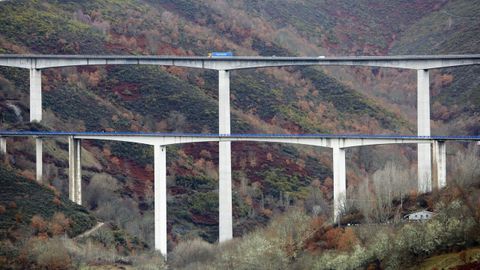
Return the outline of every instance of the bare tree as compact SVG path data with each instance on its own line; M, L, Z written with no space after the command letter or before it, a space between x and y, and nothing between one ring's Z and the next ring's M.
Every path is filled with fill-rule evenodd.
M105 174L95 174L91 179L89 184L86 188L84 193L86 198L87 203L90 209L95 209L99 206L116 198L116 195L114 194L118 188L117 180L109 175Z
M327 217L330 212L330 207L328 203L325 199L323 193L319 188L314 186L310 186L308 189L309 192L305 200L305 204L304 205L307 212L314 216L326 215Z
M361 211L364 216L366 221L385 222L389 220L394 210L392 202L395 198L400 200L400 208L402 207L403 197L415 186L411 176L409 169L404 166L400 165L396 162L388 161L385 165L383 169L378 170L372 175L371 179L366 179L357 187L354 198L351 203L355 205L357 209Z
M453 180L457 184L464 187L480 181L480 147L474 144L469 144L469 146L465 152L458 151L452 161L453 172Z

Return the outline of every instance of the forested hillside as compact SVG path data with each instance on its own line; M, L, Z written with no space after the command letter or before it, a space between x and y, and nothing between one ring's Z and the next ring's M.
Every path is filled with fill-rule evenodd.
M466 0L450 1L347 1L278 1L109 0L101 1L0 1L0 54L44 54L205 55L212 51L232 51L235 55L292 56L479 53L478 5ZM216 133L218 129L217 76L216 72L173 67L121 66L93 67L49 69L43 72L44 119L38 124L28 124L28 71L10 68L0 68L0 99L1 129L34 129L81 131L139 131ZM284 67L231 72L232 133L311 133L416 134L416 79L414 71L367 68ZM331 153L325 150L276 144L234 143L232 149L234 192L234 234L238 236L267 221L276 213L314 196L317 204L327 207L332 198ZM153 245L153 151L150 147L120 143L83 142L83 172L84 205L99 218L112 221L149 244ZM216 241L218 226L218 148L214 142L181 146L169 146L167 150L168 186L168 226L170 248L183 239L201 237L211 242ZM434 71L431 76L433 129L435 134L476 135L480 132L478 66ZM410 171L415 165L415 146L355 149L348 153L348 185L354 187L393 159L402 161L400 170ZM45 142L45 179L61 193L67 193L67 141L52 141ZM33 179L34 165L33 142L14 140L8 142L8 164Z

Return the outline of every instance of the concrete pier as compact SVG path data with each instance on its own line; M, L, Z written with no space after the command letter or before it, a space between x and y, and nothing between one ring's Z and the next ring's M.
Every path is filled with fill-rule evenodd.
M155 245L155 249L160 251L166 260L167 254L167 200L166 177L166 147L164 146L155 145L154 148L154 225Z
M37 69L30 69L30 122L36 121L40 122L42 119L42 98L41 75L41 70Z
M334 221L337 222L341 214L344 209L346 197L346 174L345 153L345 149L337 147L333 147L333 177L334 185L333 189L334 211Z
M0 154L4 156L6 156L7 152L7 138L5 137L0 137Z
M398 144L433 144L433 176L438 182L438 187L444 187L446 182L446 152L445 143L450 141L469 142L476 142L480 141L480 136L428 136L361 135L309 134L298 135L286 134L232 134L228 135L210 134L176 134L132 132L63 132L41 131L0 131L0 150L5 151L6 146L4 142L7 137L23 137L41 139L60 137L69 139L69 187L70 199L81 205L81 140L100 140L126 142L150 145L154 146L154 221L155 249L160 251L166 258L167 252L167 207L166 168L166 145L173 145L202 142L220 142L220 185L219 189L220 207L220 241L224 241L232 238L232 195L230 141L264 142L306 145L331 148L333 152L333 176L334 180L333 193L334 200L333 215L334 219L337 223L345 207L346 193L346 163L345 149L364 146ZM229 90L225 83L229 76L225 76L220 81L220 89L226 90L223 94ZM220 125L224 130L229 131L229 121ZM227 95L221 95L224 104ZM226 179L231 181L221 181Z
M7 150L7 138L5 137L0 137L0 152L1 162L8 163Z
M30 121L41 121L42 113L41 69L76 66L101 65L148 65L173 66L219 70L219 80L220 134L230 134L230 115L229 100L223 97L229 93L229 71L233 70L269 67L298 66L359 66L382 67L417 70L418 82L418 97L417 101L418 117L418 135L425 136L430 136L430 120L429 69L463 66L480 64L480 54L464 55L416 55L382 56L313 57L260 57L256 56L224 57L188 56L184 57L178 56L135 56L113 55L15 55L9 54L0 56L0 66L24 68L30 70ZM431 146L426 144L418 146L418 192L430 192L432 187L431 152ZM229 142L221 142L220 151L221 151L220 186L227 188L226 179L231 177L231 173L222 173L226 167L229 167L229 160L225 159L226 153L230 153ZM229 233L221 228L220 235L226 235L226 240L230 238ZM221 217L219 222L226 225L229 221ZM228 206L221 204L220 208L228 210ZM231 196L230 192L224 196Z
M430 101L429 78L429 70L417 70L417 128L418 136L430 136L431 132L430 125ZM432 191L431 168L431 144L418 144L417 148L418 160L418 191L422 193Z
M81 140L72 138L74 137L69 137L69 196L70 200L80 205L82 204L82 192L81 171Z
M219 243L233 238L232 202L232 188L231 165L231 142L221 141L219 143ZM231 133L230 124L230 84L229 71L225 70L219 70L219 134L227 135Z
M42 104L41 81L41 70L32 68L30 71L30 122L36 121L39 122L42 120ZM43 155L42 151L43 148L42 139L38 138L36 140L36 180L41 183L42 182L43 166L43 161L42 157Z
M43 143L42 139L37 137L36 139L35 137L35 142L36 148L35 146L36 152L36 180L40 183L42 183L43 179Z
M445 187L446 185L446 146L445 141L435 141L433 144L433 151L432 149L433 155L433 171L434 179L436 180L437 186L440 189Z

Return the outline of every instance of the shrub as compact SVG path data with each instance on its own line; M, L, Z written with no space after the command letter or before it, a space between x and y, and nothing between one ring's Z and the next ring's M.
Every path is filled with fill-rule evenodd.
M194 239L192 240L179 243L169 257L169 262L172 266L180 268L185 268L188 266L199 266L210 261L214 259L216 252L215 248L207 242L200 239Z
M49 230L52 235L63 235L69 229L70 225L70 219L66 218L64 214L60 212L56 212L58 213L55 213L49 225Z
M29 264L37 265L41 269L71 269L72 267L71 263L72 263L70 256L67 251L64 247L62 241L58 238L48 239L44 240L37 238L32 238L25 246L22 252L21 257L26 265L31 265Z
M31 225L34 230L35 235L36 234L44 232L47 230L47 222L45 222L43 218L39 215L34 215L31 219Z
M60 206L61 204L61 202L59 198L57 197L53 197L55 198L51 201L57 206Z
M105 247L110 247L114 242L114 237L113 233L109 230L100 229L93 233L91 237L95 240L102 244Z
M338 270L347 269L357 269L368 264L370 260L370 255L365 248L358 245L356 245L352 253L343 253L327 252L322 255L315 263L312 268L315 269L340 269Z
M17 207L17 205L15 201L13 201L9 203L9 208L14 209L18 208Z
M242 241L231 241L218 247L223 252L219 254L215 263L216 268L221 269L283 269L287 269L288 263L287 254L266 238L264 234L260 232L256 232L248 235L243 238Z
M478 149L478 147L473 144L470 144L466 152L458 152L455 156L453 160L452 165L454 173L454 180L458 185L463 186L467 186L476 183L480 182L480 164L478 161L478 157L480 156L480 152Z
M270 225L266 230L265 233L276 247L286 253L289 259L295 259L303 248L306 241L313 233L310 226L311 218L299 207L294 207L284 214L273 219Z
M134 269L145 270L160 270L167 269L167 265L166 265L164 257L157 251L151 251L153 252L144 253L139 256L136 256L132 258L133 264L132 262L132 266Z
M337 249L341 251L348 251L350 250L358 244L358 239L355 234L351 228L346 228L343 233L338 240L337 245Z

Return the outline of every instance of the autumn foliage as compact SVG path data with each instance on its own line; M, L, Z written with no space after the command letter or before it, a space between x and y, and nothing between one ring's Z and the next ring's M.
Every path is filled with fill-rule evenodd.
M39 215L34 215L31 220L31 226L34 230L34 235L38 235L47 236L47 235L52 236L64 235L66 231L70 226L70 219L66 218L64 214L60 212L54 214L50 221L45 221L43 217Z

